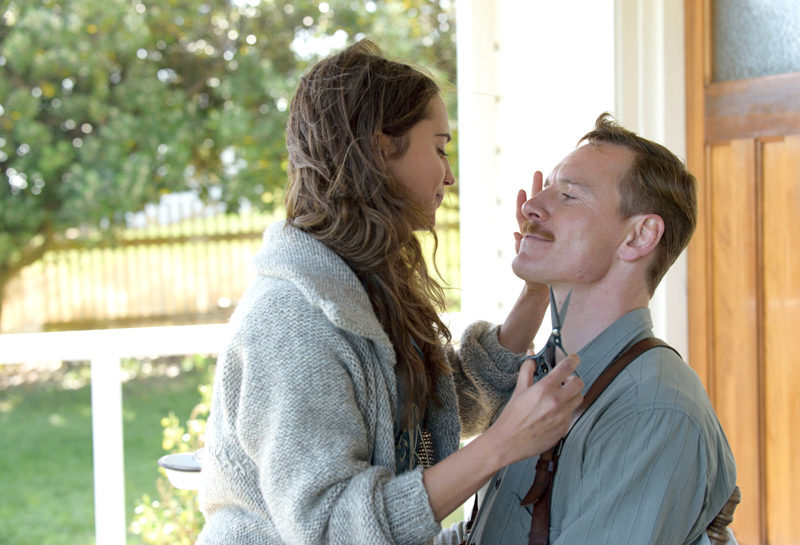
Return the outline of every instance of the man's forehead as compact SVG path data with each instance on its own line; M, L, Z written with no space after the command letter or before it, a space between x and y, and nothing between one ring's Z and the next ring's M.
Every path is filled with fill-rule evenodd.
M561 160L553 169L546 179L545 183L566 182L589 186L602 180L617 181L628 170L635 156L633 152L624 146L602 142L585 142Z

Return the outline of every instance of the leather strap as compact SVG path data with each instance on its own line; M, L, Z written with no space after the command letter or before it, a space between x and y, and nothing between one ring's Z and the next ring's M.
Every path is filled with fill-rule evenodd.
M478 502L479 500L478 493L476 492L473 503L472 510L470 517L465 526L464 532L464 536L458 545L466 545L471 530L476 518L478 511Z
M547 545L549 540L550 512L553 481L562 447L567 436L574 426L584 413L596 400L605 389L627 365L640 355L646 351L659 346L663 346L675 350L666 343L656 338L646 338L634 344L617 357L601 374L593 383L584 397L583 401L574 414L573 423L566 435L553 447L541 454L536 465L536 473L530 489L521 502L521 505L533 505L528 545Z

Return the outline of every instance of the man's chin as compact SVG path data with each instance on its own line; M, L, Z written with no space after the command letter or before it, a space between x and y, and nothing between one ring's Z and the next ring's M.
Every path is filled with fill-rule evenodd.
M516 276L527 282L539 282L539 280L535 278L530 269L530 267L526 266L526 256L518 254L513 258L511 266L512 270Z

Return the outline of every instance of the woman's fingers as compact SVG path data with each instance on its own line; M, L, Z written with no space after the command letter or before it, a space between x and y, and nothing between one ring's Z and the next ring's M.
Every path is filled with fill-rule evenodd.
M523 205L527 201L528 196L525 190L519 190L516 199L516 217L520 232L515 232L515 249L518 254L520 242L522 238L521 232L527 219L522 210ZM543 176L541 171L536 171L533 176L530 195L532 197L541 191L543 187Z
M532 196L535 195L541 191L543 187L543 175L541 171L536 171L533 176L533 180L531 194Z
M581 392L583 387L581 379L572 373L580 360L576 354L563 359L546 377L534 383L535 362L530 358L526 358L519 371L515 391L493 427L501 434L499 444L504 446L513 462L542 452L554 444L566 433L574 411L582 400Z
M573 374L580 362L580 358L575 354L571 354L558 362L557 364L543 380L559 381L563 383L567 377Z
M535 363L532 359L526 358L520 368L518 375L517 386L516 384L515 393L520 393L528 389L534 382Z
M567 396L571 397L581 392L583 387L583 382L573 373L580 362L580 358L575 354L571 354L560 361L542 380L561 385L562 389Z
M532 414L535 414L547 430L546 434L554 434L555 441L566 432L574 411L582 401L583 381L573 373L581 359L575 354L571 354L563 359L544 377L535 385L539 391L532 394L530 399Z
M517 223L521 232L523 225L527 219L522 210L522 206L523 206L527 199L527 195L525 190L519 190L516 199L516 206L515 210Z
M541 382L545 382L549 387L553 389L553 394L560 405L556 409L560 419L563 419L567 424L571 421L574 410L579 406L583 399L583 382L574 372L581 359L575 354L571 354L560 361Z

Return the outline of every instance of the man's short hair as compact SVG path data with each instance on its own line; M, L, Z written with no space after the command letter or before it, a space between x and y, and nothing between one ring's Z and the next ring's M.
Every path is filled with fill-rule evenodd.
M629 169L622 176L618 184L620 197L619 212L623 219L642 214L657 214L664 220L665 228L661 239L655 250L655 255L647 274L648 288L652 295L666 272L687 245L696 227L697 217L696 179L688 170L684 162L665 147L642 137L623 127L609 113L603 113L597 119L593 130L584 135L579 141L593 143L603 142L626 147L635 153L635 157Z

